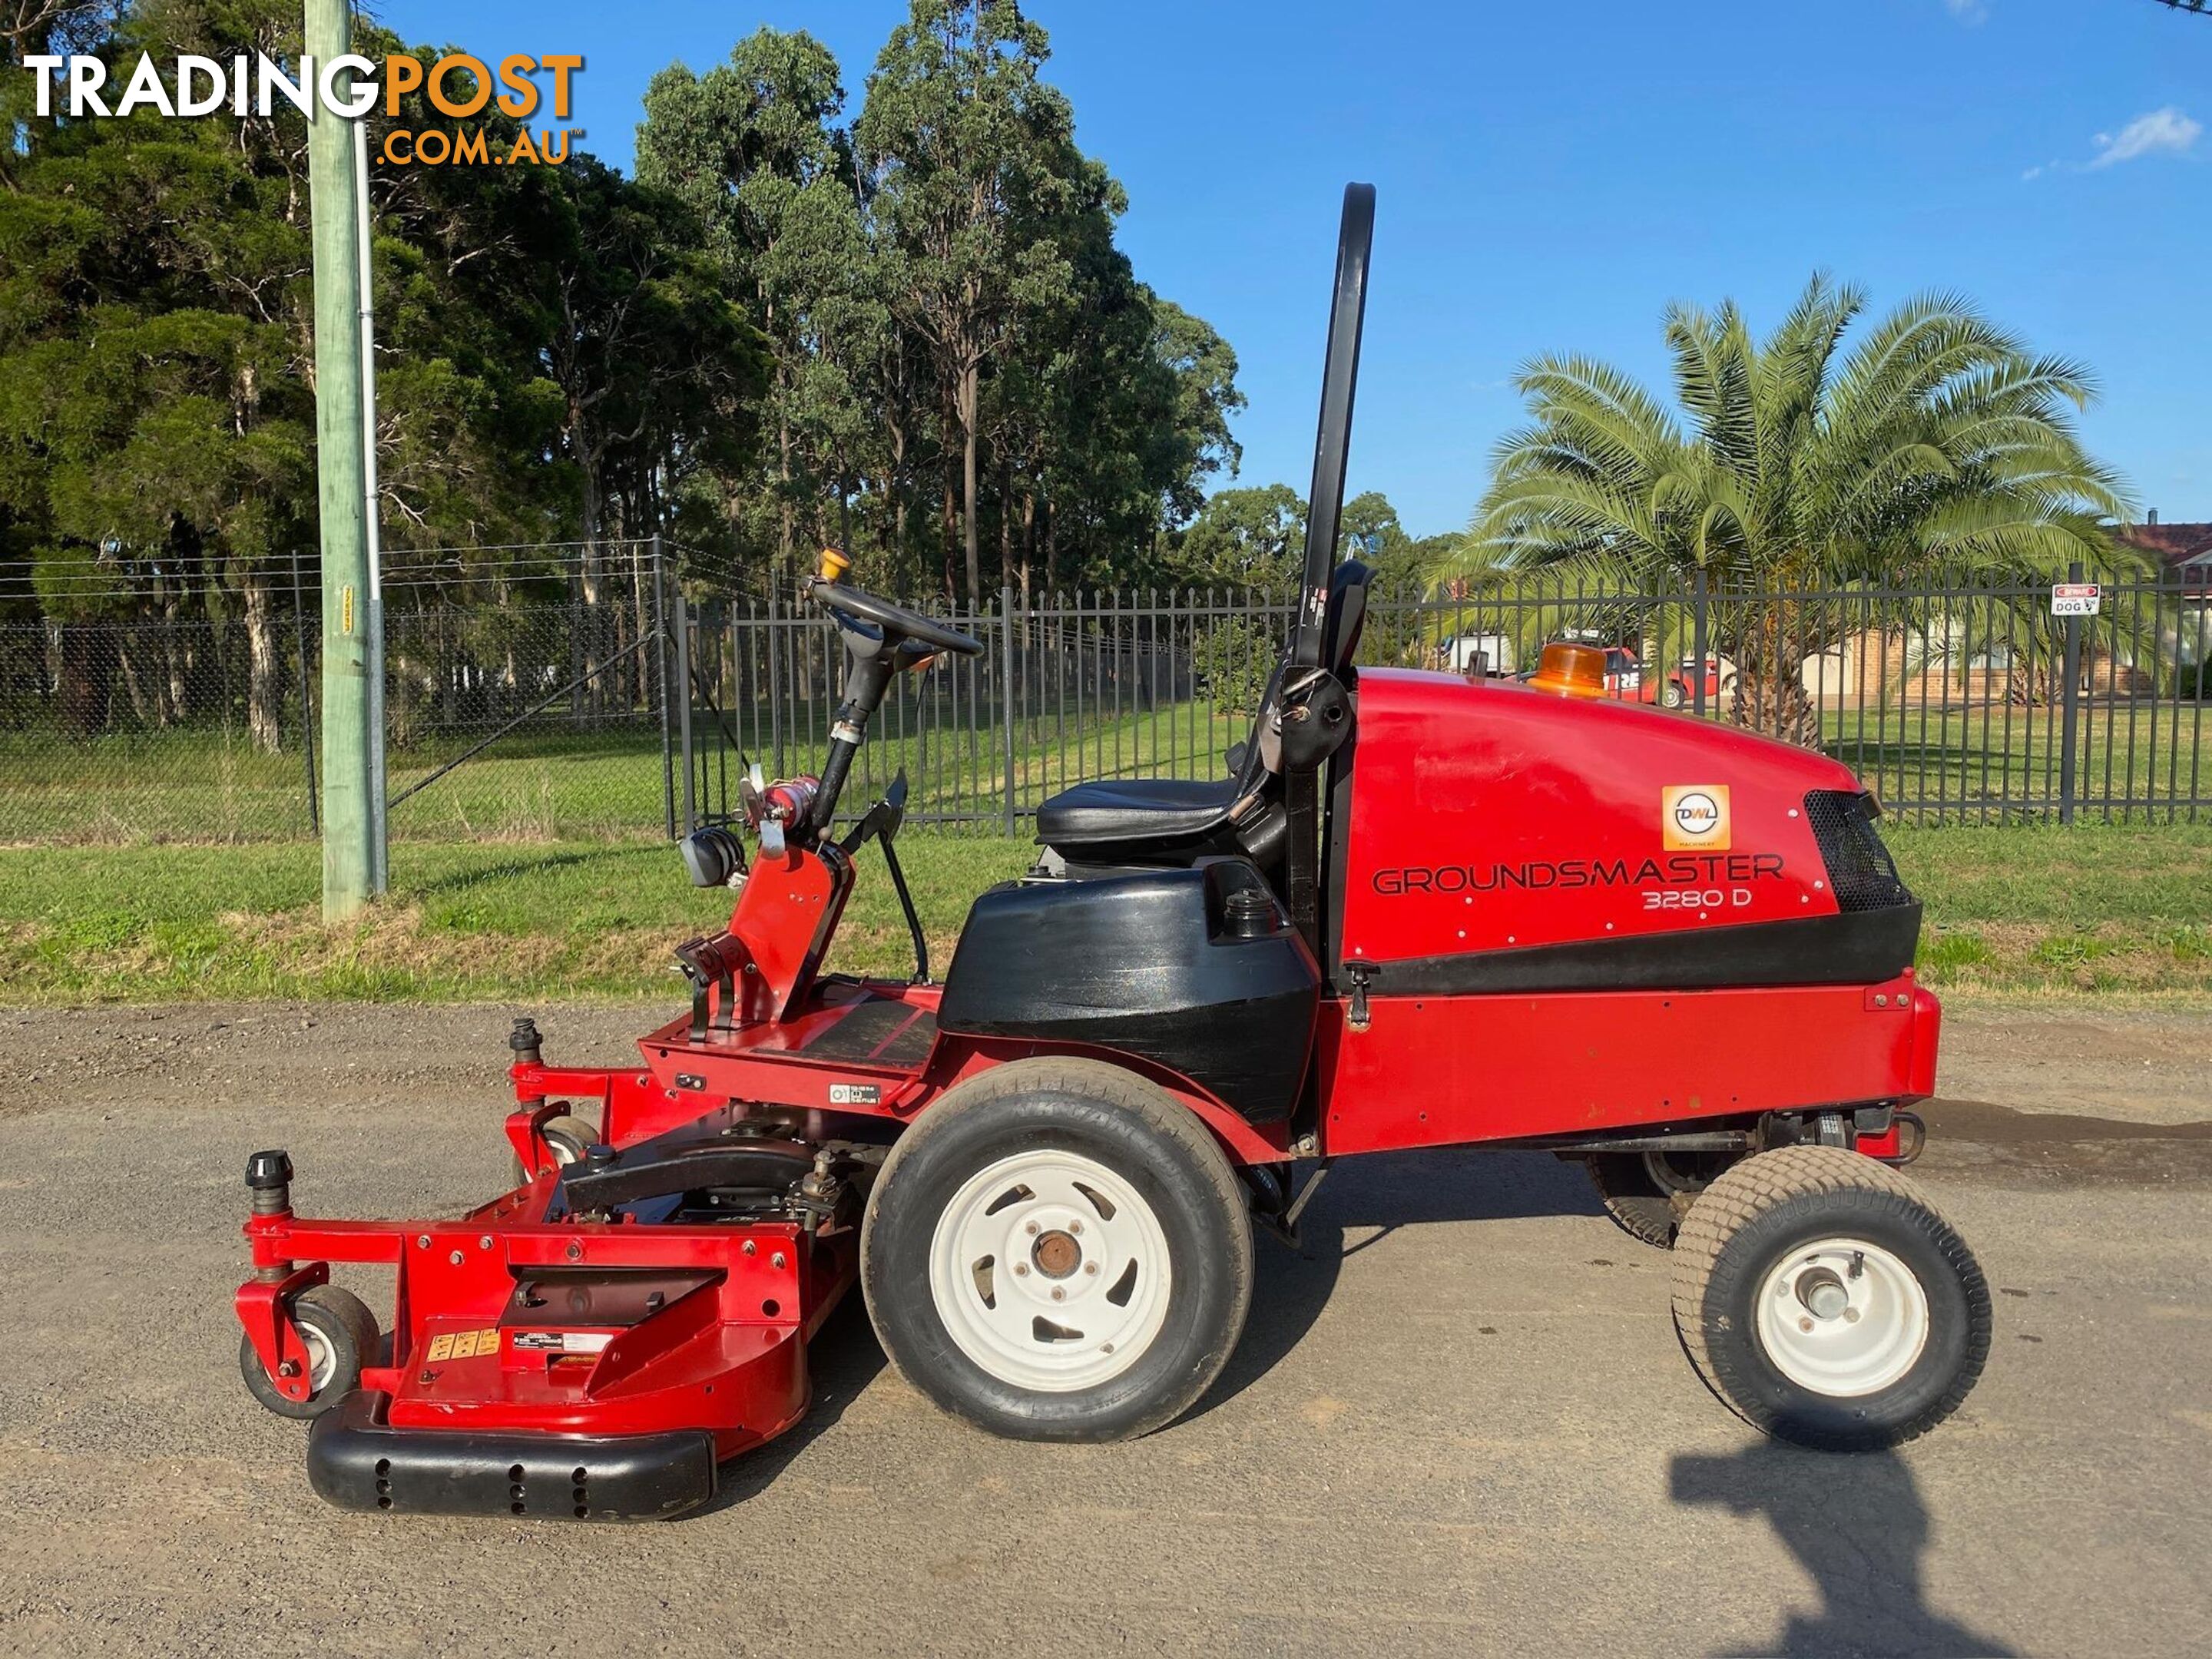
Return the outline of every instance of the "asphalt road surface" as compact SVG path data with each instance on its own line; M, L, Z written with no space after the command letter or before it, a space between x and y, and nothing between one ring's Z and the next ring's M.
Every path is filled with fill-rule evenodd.
M324 1507L305 1486L301 1430L253 1405L234 1366L245 1154L288 1146L302 1212L398 1216L459 1209L501 1184L505 1011L256 1006L0 1014L10 1076L0 1128L0 1651L51 1653L1116 1653L2185 1654L2212 1644L2212 1023L2202 1014L1955 1013L1923 1180L1978 1251L1998 1294L1997 1339L1985 1377L1959 1417L1899 1455L1832 1458L1763 1444L1705 1394L1678 1349L1667 1310L1667 1260L1613 1229L1573 1170L1546 1157L1437 1153L1347 1160L1316 1201L1297 1254L1263 1237L1252 1322L1225 1380L1190 1418L1140 1443L1092 1449L1001 1443L940 1417L884 1365L856 1297L816 1343L817 1407L799 1431L726 1469L723 1498L696 1519L642 1527L361 1516ZM553 1060L619 1059L641 1010L539 1010Z

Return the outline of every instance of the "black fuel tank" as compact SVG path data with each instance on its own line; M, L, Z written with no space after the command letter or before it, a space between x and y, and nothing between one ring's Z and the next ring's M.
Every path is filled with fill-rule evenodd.
M1291 1112L1305 1066L1319 996L1320 975L1311 953L1255 866L1242 859L1215 859L1193 867L1088 880L1007 884L986 892L974 904L946 979L938 1022L943 1032L1083 1042L1152 1060L1195 1080L1255 1122L1278 1121Z

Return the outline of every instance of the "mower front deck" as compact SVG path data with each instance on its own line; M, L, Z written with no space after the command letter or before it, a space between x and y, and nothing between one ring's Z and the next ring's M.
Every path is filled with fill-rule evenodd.
M660 1170L788 1156L754 1150L786 1145L730 1134L714 1113L654 1140L641 1111L626 1133L627 1162L605 1149L568 1170L545 1165L530 1182L455 1220L433 1223L308 1220L292 1215L288 1187L257 1191L257 1212L246 1225L256 1273L237 1293L240 1319L280 1394L304 1402L312 1392L307 1340L287 1311L301 1290L327 1280L331 1262L389 1265L396 1273L389 1363L364 1364L358 1390L313 1420L308 1455L311 1484L329 1501L356 1509L617 1518L678 1514L713 1497L715 1464L777 1435L803 1416L810 1395L805 1346L855 1279L857 1222L828 1183L820 1214L793 1218L696 1218ZM640 1101L648 1093L634 1073L561 1073L579 1095ZM574 1214L568 1196L636 1169L651 1191ZM528 1146L552 1107L533 1098L509 1121L509 1137ZM548 1073L531 1055L514 1069L520 1087L538 1089Z

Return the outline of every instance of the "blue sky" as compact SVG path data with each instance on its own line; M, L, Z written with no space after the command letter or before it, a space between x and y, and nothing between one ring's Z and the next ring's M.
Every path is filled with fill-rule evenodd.
M1763 329L1819 267L1868 287L1878 308L1931 287L1961 291L2037 347L2090 363L2105 394L2084 422L2091 443L2166 520L2212 520L2212 21L2144 0L1715 0L1684 6L1625 0L1508 7L1492 0L1410 0L1354 7L1298 0L1030 0L1053 39L1052 79L1073 98L1081 140L1128 188L1121 240L1145 280L1219 327L1240 355L1245 483L1308 482L1337 202L1346 179L1374 181L1380 205L1351 487L1385 490L1415 534L1458 528L1480 491L1489 447L1519 413L1506 378L1528 354L1553 348L1597 354L1656 382L1664 373L1656 319L1668 300L1737 298ZM703 70L757 25L811 30L840 56L854 107L902 0L780 0L775 4L388 2L371 9L404 35L487 52L581 51L577 116L591 150L627 167L646 82L672 59Z

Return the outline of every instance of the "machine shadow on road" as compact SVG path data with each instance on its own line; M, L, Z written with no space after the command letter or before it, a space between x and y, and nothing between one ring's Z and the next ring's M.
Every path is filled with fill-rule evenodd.
M1940 1656L1942 1659L2013 1655L2009 1645L1942 1615L1927 1606L1921 1565L1933 1530L1930 1517L1909 1467L1893 1451L1838 1456L1761 1441L1729 1455L1678 1455L1669 1468L1669 1494L1676 1504L1716 1508L1740 1516L1763 1516L1814 1583L1822 1604L1814 1614L1792 1613L1771 1641L1724 1653L1824 1659L1830 1656Z
M1192 1413L1201 1415L1263 1378L1299 1344L1332 1297L1345 1257L1370 1247L1400 1228L1432 1224L1560 1216L1603 1216L1603 1208L1582 1168L1545 1153L1512 1153L1443 1148L1364 1156L1335 1164L1301 1219L1299 1244L1294 1251L1263 1231L1255 1241L1256 1280L1246 1330L1222 1376ZM1346 1231L1367 1228L1377 1231L1347 1245Z

